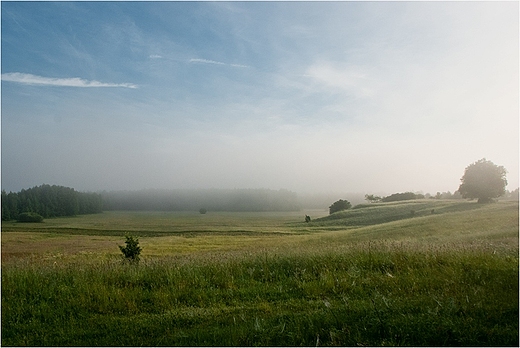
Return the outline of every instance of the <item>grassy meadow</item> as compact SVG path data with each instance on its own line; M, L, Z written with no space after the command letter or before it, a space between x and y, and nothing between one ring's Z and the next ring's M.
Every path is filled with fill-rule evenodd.
M328 216L327 210L277 213L115 212L45 220L40 224L2 222L2 346L385 346L518 346L519 242L518 201L484 204L462 201L419 200L365 205ZM123 245L125 234L138 236L143 251L139 265L124 263L117 245ZM305 213L313 217L310 223L304 223Z

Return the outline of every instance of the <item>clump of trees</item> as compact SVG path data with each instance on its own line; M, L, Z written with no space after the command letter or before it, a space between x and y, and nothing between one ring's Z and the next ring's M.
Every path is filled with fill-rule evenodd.
M373 203L380 202L382 198L380 196L376 196L373 194L366 194L365 196L365 200L369 202L369 203Z
M430 194L429 193L425 194L425 198L432 199L450 199L454 200L458 199L462 199L462 194L461 196L460 192L456 191L452 193L449 191L445 191L447 192L437 192L434 196Z
M502 197L505 193L505 188L507 184L506 176L507 172L505 168L483 158L483 159L475 162L466 167L458 190L462 195L463 198L478 199L478 203L485 203L492 202L494 198Z
M351 203L349 201L340 199L332 204L329 208L329 214L332 214L336 212L346 210L352 207Z
M519 188L516 189L512 191L506 190L506 191L503 197L500 197L507 200L513 200L518 201L519 199Z
M416 194L412 192L405 192L403 193L395 193L389 196L385 197L380 200L383 202L390 202L397 201L410 200L419 199L423 199L426 197L422 194Z
M512 192L505 191L507 183L506 177L507 171L503 166L496 165L484 158L471 164L466 168L459 187L453 194L450 191L441 193L437 192L435 196L428 194L424 195L411 192L395 193L389 196L382 198L372 195L366 194L364 199L370 202L389 202L409 200L428 198L433 199L460 199L464 198L477 199L479 203L483 203L492 202L495 198L503 197L506 199L518 199L518 188Z
M1 217L2 221L6 221L18 219L22 213L35 213L45 218L64 216L71 216L83 214L90 214L102 212L103 208L102 198L100 194L92 193L85 193L76 191L72 188L54 185L52 186L44 184L39 186L28 189L23 189L17 193L2 191L1 195L2 213Z
M40 215L36 213L30 212L26 212L19 214L18 219L19 222L41 222L43 221L43 217Z

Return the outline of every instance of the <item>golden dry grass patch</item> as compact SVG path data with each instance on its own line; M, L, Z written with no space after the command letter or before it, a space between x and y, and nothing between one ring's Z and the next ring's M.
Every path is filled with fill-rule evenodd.
M2 261L6 261L14 257L24 257L30 255L39 255L59 253L60 254L76 254L82 252L111 253L116 253L118 249L116 245L121 244L121 238L109 236L64 235L47 233L23 232L11 232L2 234L1 243Z

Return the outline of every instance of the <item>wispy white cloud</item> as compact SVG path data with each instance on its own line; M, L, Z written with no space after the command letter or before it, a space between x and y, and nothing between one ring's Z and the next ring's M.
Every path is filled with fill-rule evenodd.
M211 60L197 58L193 58L188 61L191 63L200 63L211 64L228 66L242 68L247 68L250 66L238 64L229 64L222 62Z
M163 58L161 55L153 54L149 56L149 58L154 59L158 59Z
M202 63L211 64L222 65L226 65L225 63L211 60L195 58L189 60L190 63Z
M56 78L39 76L31 74L21 73L14 72L16 73L5 73L1 75L2 81L12 82L30 85L52 86L71 87L112 87L133 88L137 88L137 85L129 83L122 83L118 84L114 83L106 83L94 80L91 81L79 78Z
M247 68L250 66L238 64L228 64L233 67L243 68Z

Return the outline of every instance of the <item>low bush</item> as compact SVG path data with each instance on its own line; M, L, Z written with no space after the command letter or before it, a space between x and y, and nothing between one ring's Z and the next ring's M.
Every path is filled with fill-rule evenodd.
M43 221L43 217L40 215L36 213L32 212L26 212L19 214L18 219L19 222L41 222Z
M333 214L333 213L349 209L353 206L351 204L349 201L340 199L332 204L329 208L329 214Z

